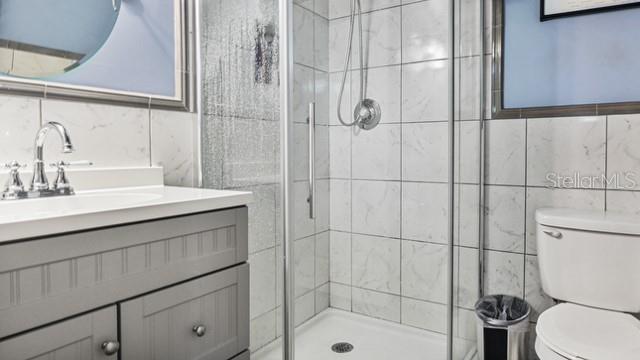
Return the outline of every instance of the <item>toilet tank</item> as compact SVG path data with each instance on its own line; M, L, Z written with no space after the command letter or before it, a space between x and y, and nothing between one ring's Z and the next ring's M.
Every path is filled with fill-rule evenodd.
M625 312L640 313L640 217L632 215L611 212L562 209L538 209L536 213L537 231L537 249L541 284L545 293L555 299L595 307Z

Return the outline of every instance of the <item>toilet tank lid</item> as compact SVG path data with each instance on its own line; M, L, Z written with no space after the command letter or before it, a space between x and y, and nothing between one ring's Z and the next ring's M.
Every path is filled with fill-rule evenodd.
M536 211L535 218L537 223L546 226L557 227L581 230L602 232L619 234L640 235L640 216L632 214L611 211L589 210L583 210L560 208L541 208Z

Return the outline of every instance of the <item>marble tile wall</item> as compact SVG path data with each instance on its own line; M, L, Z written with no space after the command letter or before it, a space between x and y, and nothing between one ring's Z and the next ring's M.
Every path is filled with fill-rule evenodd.
M439 332L445 332L446 248L447 114L447 1L367 0L362 3L368 12L364 17L367 67L367 95L380 101L383 113L382 125L369 132L359 132L339 126L335 114L348 26L349 1L333 0L329 2L330 138L330 306ZM640 130L640 114L614 116L491 120L486 121L486 186L484 272L485 292L513 294L524 298L533 305L532 330L539 314L554 303L540 289L536 250L534 213L537 208L548 206L617 210L639 213L640 148L635 140ZM472 310L478 295L479 168L480 56L485 56L488 74L491 48L481 55L482 35L490 41L489 27L479 31L480 11L478 0L459 0L456 15L456 103L455 208L454 341L456 352L463 355L475 342L475 317ZM603 183L553 186L547 177L549 173L568 176L620 177L620 184ZM348 113L357 99L358 72L353 71L348 74L352 102L341 105L343 113ZM486 24L491 25L491 1L487 1Z
M76 149L73 154L60 154L60 140L55 136L48 137L45 147L45 160L52 162L63 159L68 160L90 160L94 162L94 168L119 167L164 166L164 177L166 185L183 186L197 186L198 179L197 128L197 114L193 113L97 104L92 103L52 100L33 97L7 96L2 94L0 101L0 163L16 160L31 167L33 159L33 144L36 133L42 124L51 121L60 122L68 129Z
M447 184L448 158L447 154L448 18L447 0L408 1L392 0L362 0L366 75L366 96L378 100L382 109L382 121L378 127L370 131L346 128L339 124L336 112L349 24L349 1L333 0L329 3L330 136L330 306L441 333L446 333L447 250ZM341 110L347 120L359 98L358 45L356 36L354 52L355 59L347 76L346 95Z

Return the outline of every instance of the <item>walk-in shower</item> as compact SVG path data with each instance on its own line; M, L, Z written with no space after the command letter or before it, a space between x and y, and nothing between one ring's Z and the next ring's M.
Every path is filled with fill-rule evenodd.
M204 186L253 191L256 201L249 206L249 248L251 271L251 352L254 360L330 360L334 359L377 360L401 359L468 360L475 344L475 317L472 308L479 294L481 248L480 241L482 100L482 27L480 1L434 0L413 1L317 0L202 0L202 159ZM279 24L277 35L267 37L272 24Z
M365 75L365 71L363 37L362 12L361 0L350 0L351 7L350 11L349 32L345 54L344 68L339 92L337 100L337 117L341 124L348 127L353 126L357 126L363 129L368 130L375 128L381 120L382 113L379 103L372 99L366 98ZM358 53L359 61L359 81L358 100L354 108L352 121L344 121L342 114L342 104L347 77L349 73L352 57L353 43L353 39L356 17L358 24L358 39L359 49Z

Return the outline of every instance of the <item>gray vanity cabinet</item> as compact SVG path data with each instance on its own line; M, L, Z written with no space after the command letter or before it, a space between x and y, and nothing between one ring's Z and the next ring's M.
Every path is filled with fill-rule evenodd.
M121 304L121 316L122 360L227 360L248 348L249 298L249 268L245 264L137 298Z
M249 346L249 266L247 262L247 207L233 208L70 233L35 239L22 239L0 245L0 360L54 359L75 360L111 359L142 360L227 360L245 354ZM106 342L110 345L110 351L101 347Z
M70 360L117 359L117 354L107 355L102 348L102 343L116 342L118 337L117 328L117 314L115 305L107 308L83 315L26 333L0 342L0 359L7 360L21 359L40 360L59 359Z

